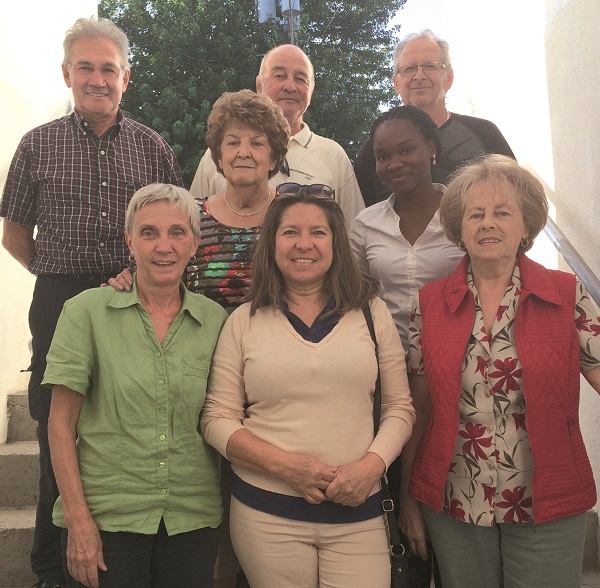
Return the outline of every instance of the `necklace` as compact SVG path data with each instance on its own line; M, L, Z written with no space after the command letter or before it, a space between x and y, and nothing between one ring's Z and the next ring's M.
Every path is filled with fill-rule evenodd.
M264 203L257 209L253 212L247 213L242 213L235 210L229 203L227 199L226 192L225 190L224 195L224 199L227 206L230 210L234 214L241 217L249 217L253 216L257 214L266 206L269 201L270 197L270 191L267 192L267 197Z

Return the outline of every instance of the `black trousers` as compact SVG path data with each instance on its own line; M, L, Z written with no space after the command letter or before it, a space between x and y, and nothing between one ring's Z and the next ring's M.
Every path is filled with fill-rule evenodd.
M99 584L101 588L212 588L213 574L217 550L218 529L204 528L189 532L168 536L164 522L162 518L156 535L144 535L137 533L100 531L103 549L103 558L107 568L107 572L99 571ZM77 583L66 570L68 588L83 588L84 584ZM65 555L68 536L67 530L63 528L62 535L63 547Z
M41 579L63 579L63 571L61 551L61 530L52 524L52 510L58 495L58 491L52 467L48 439L48 421L51 399L51 390L41 386L46 366L46 356L50 346L57 322L65 301L87 289L99 286L108 277L99 275L39 275L36 282L29 314L29 325L32 337L32 359L30 367L31 375L28 388L29 408L32 418L38 422L37 433L39 448L40 473L39 478L39 494L31 558L32 571Z

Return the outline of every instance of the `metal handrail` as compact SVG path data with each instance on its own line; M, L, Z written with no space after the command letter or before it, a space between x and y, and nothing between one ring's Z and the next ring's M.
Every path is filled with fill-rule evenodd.
M600 306L600 281L559 228L557 224L549 217L543 230L551 241L561 256L584 285L597 306Z

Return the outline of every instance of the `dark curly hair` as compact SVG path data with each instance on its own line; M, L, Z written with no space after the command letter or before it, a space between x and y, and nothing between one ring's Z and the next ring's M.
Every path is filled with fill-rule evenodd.
M377 130L382 124L391 120L407 120L412 123L426 140L430 140L434 142L436 149L436 154L439 154L441 150L441 142L438 127L430 116L420 109L411 105L396 106L379 116L373 123L370 130L370 139L372 144L374 137Z

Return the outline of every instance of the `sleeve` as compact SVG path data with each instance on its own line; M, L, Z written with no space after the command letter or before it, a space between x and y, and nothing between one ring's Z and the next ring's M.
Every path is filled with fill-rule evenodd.
M90 388L93 376L94 358L93 346L94 344L91 326L91 312L80 296L66 302L61 313L47 357L47 365L42 385L50 388L54 385L63 385L80 393L85 396Z
M409 348L408 355L408 373L415 375L421 375L425 373L424 370L421 344L422 328L422 316L420 313L420 306L418 302L411 315L409 324L408 341Z
M13 157L8 173L0 206L0 217L4 217L12 222L31 227L36 225L35 206L37 195L37 189L31 180L29 172L30 168L31 154L27 146L27 134L21 141Z
M408 384L404 351L399 335L390 313L385 304L380 298L374 298L370 305L379 349L379 366L381 377L381 411L380 428L369 449L381 457L387 468L400 453L403 447L410 437L416 417Z
M207 197L222 191L225 180L223 176L218 171L212 158L210 149L207 149L200 161L194 179L190 188L190 193L196 198Z
M184 187L184 185L181 173L180 168L175 155L171 147L163 139L163 154L162 158L163 166L163 182L166 183L173 184L180 187Z
M338 183L340 193L336 193L336 199L344 215L347 229L349 229L357 214L365 208L363 198L353 169L350 161L340 145L341 154L339 166L340 180Z
M351 248L355 259L360 271L364 274L369 275L369 267L366 255L366 248L364 238L365 227L360 214L354 220L350 228L349 237Z
M209 376L207 394L200 421L200 427L204 439L220 453L226 457L226 449L228 441L232 434L243 427L242 423L245 413L244 409L246 401L244 378L244 366L243 339L245 328L249 321L249 303L235 310L228 318L221 332L213 357Z
M581 370L584 372L597 367L600 365L600 319L598 309L583 284L577 279L576 287L575 322L578 333L580 349L580 354Z

